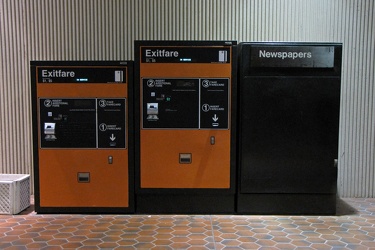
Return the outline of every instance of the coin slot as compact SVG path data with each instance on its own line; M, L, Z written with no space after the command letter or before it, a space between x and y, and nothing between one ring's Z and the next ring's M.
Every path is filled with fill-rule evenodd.
M215 136L211 136L210 139L210 143L211 145L215 145L216 139L215 141Z

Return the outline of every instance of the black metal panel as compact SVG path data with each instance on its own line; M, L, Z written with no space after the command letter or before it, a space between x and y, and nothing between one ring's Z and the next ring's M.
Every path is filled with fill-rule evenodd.
M126 127L126 98L115 98L111 99L105 98L98 98L97 101L97 124L98 130L97 134L98 142L97 148L127 148L126 142L126 138L128 134Z
M251 56L250 61L251 67L262 67L267 68L271 67L292 68L334 68L334 46L312 46L304 45L306 46L281 45L283 46L271 45L267 46L263 45L255 45L251 47Z
M202 79L201 84L200 95L201 97L200 101L201 105L200 118L200 129L225 129L229 128L228 119L229 121L229 109L230 105L229 100L229 79L209 79Z
M340 80L336 78L324 78L296 77L292 78L268 77L252 77L244 79L241 88L241 92L246 94L246 98L241 98L241 108L242 112L241 121L241 193L276 193L280 192L287 193L331 193L331 183L336 177L336 171L334 167L334 159L337 159L337 153L340 95Z
M143 110L143 128L194 128L198 129L199 125L199 79L182 78L166 79L143 78Z
M126 75L126 71L122 70L121 68L117 70L116 69L96 66L83 66L80 68L69 66L64 66L66 67L58 66L46 66L38 67L38 82L41 83L125 83Z
M229 111L229 78L146 78L142 78L143 117L142 117L143 129L169 128L182 129L180 128L201 129L228 129Z
M160 193L163 195L147 194L137 195L137 213L144 214L214 214L232 214L235 210L235 204L233 194L212 194L208 193L204 190L200 190L194 194L188 190L182 191L181 194L176 195L175 193L166 191L165 190Z
M239 67L239 144L238 195L237 212L242 213L259 213L263 211L267 214L334 213L335 199L337 180L338 139L339 123L340 97L341 53L341 44L283 43L244 43L240 46ZM313 202L319 205L312 206Z
M285 215L302 215L306 214L315 215L331 215L336 213L336 200L337 198L335 194L284 194L238 194L238 203L237 212L240 214L250 214Z
M48 99L40 98L39 102L40 111L39 109L41 127L40 125L40 142L41 148L97 148L97 137L96 106L96 99Z
M292 76L313 76L317 75L322 76L341 76L341 60L342 48L341 44L323 43L324 44L302 43L273 43L241 43L239 46L239 64L241 64L239 71L240 77L255 75L262 76ZM299 56L295 56L296 52ZM264 52L266 53L260 53L260 51ZM285 58L285 53L287 53Z

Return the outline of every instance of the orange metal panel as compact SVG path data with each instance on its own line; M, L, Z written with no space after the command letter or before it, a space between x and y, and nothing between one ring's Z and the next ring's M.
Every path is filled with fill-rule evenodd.
M84 98L105 97L110 98L123 97L127 96L127 84L81 84L83 85L75 84L65 84L61 83L57 84L58 83L51 84L43 83L39 83L37 87L37 91L38 97L65 97Z
M141 130L141 188L230 188L230 130ZM179 153L192 153L192 164L183 164L179 163ZM215 144L211 146L210 139L211 135L215 137Z
M231 77L231 64L225 64L215 63L209 64L205 63L183 64L163 63L162 65L158 64L148 63L141 63L140 66L141 73L141 77L165 77L167 78L176 77L180 78L185 77Z
M128 182L128 172L127 163L128 161L127 150L110 150L96 149L92 150L84 149L39 149L39 156L40 200L40 206L53 207L126 207L129 205ZM90 183L79 183L77 179L78 172L90 172ZM113 156L113 164L108 164L108 156Z

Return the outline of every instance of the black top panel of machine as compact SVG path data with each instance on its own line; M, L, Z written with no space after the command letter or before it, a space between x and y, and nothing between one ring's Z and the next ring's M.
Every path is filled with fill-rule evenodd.
M116 67L132 66L132 63L127 61L117 61L107 62L87 61L81 62L75 61L32 61L31 66L37 66L37 82L40 83L89 83L126 83L128 79L127 72L120 68L117 71Z
M41 83L124 83L126 80L126 71L121 69L107 68L91 66L86 68L66 67L55 67L38 67L38 82Z
M140 51L136 51L136 53L140 53L140 58L142 63L231 63L230 48L225 46L229 46L236 45L236 41L135 41L136 48L140 47ZM136 59L139 56L135 55Z
M147 47L141 47L141 57L142 63L230 63L230 48L220 48L220 49L213 47L193 47L195 48L187 47L166 46L160 47L153 46Z
M342 49L341 44L335 43L321 43L317 44L307 43L242 43L239 45L240 49L240 53L241 75L269 75L272 71L272 75L310 75L314 76L318 71L320 75L333 76L341 76L341 59Z

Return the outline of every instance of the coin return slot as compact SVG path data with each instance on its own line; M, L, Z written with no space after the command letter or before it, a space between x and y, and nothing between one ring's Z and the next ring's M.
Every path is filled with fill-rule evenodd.
M78 173L78 182L82 183L86 183L90 182L90 173Z
M184 164L190 164L192 161L192 154L190 153L181 153L179 156L179 163Z

